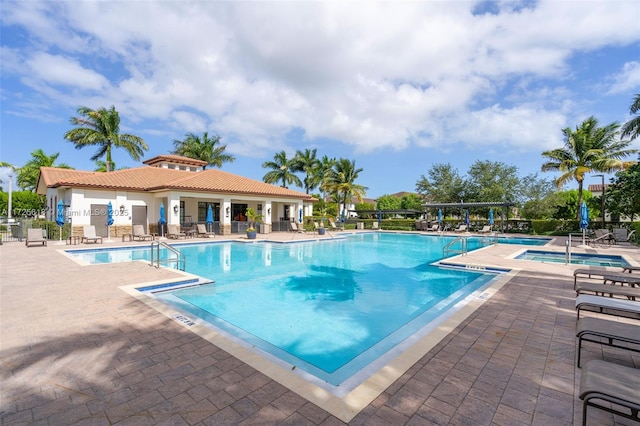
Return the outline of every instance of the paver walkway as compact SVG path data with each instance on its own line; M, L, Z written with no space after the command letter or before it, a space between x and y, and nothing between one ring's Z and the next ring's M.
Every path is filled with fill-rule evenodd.
M8 243L0 247L0 363L0 420L2 425L38 424L59 425L77 424L88 425L202 425L257 424L339 425L343 422L173 321L127 295L118 286L175 277L175 271L151 268L144 263L81 266L58 252L59 246L25 248L23 244ZM576 392L580 370L575 368L575 320L573 281L569 267L525 262L528 266L379 396L349 423L355 425L444 425L572 425L581 422L581 405ZM603 358L640 368L640 355L590 344L582 359ZM518 248L500 246L468 255L467 263L514 264L506 255ZM614 424L614 416L592 409L592 424ZM624 253L640 264L638 248L606 248L606 253Z

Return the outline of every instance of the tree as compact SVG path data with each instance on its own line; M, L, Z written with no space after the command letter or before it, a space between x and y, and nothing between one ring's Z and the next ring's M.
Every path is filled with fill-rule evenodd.
M630 113L637 115L625 123L622 129L621 138L630 137L630 141L636 139L640 134L640 94L636 94L630 107Z
M34 192L28 190L26 191L17 191L12 193L12 216L19 217L30 217L37 216L41 211L44 215L45 205L45 201L44 197ZM8 193L4 192L0 192L0 211L4 215L8 210Z
M319 183L319 188L322 192L322 198L326 200L326 194L325 183L327 180L328 175L330 171L336 163L336 158L330 158L325 155L320 159L316 165L316 167L313 171L314 175L314 182L316 179Z
M377 198L376 203L376 208L380 210L397 210L401 209L401 199L396 196L390 195L385 194Z
M464 199L465 193L465 182L456 169L455 170L449 162L445 164L433 164L428 171L428 178L422 175L416 184L416 191L425 197L429 202L448 203L459 202Z
M582 203L583 182L586 174L594 172L608 173L626 169L634 163L621 160L638 151L634 149L627 149L631 141L618 140L619 124L615 122L603 127L598 127L598 120L591 116L573 131L569 128L563 129L564 147L542 152L542 156L550 159L542 165L542 172L557 171L562 173L555 181L559 190L569 181L574 180L578 183L578 192L576 210L576 215L580 216L578 207Z
M623 215L629 217L633 222L636 216L640 215L640 161L626 170L617 173L613 179L612 184L607 187L605 198L608 212L613 215Z
M293 171L298 172L304 172L305 176L303 180L306 193L309 194L311 190L317 188L322 182L322 175L316 174L315 172L318 168L320 162L316 158L317 149L307 149L303 152L298 150L293 160Z
M207 165L219 168L226 162L234 162L235 158L233 155L225 154L226 145L221 145L219 135L209 137L207 132L204 132L201 138L193 133L187 133L184 140L173 140L174 148L173 154L179 155L207 162ZM206 169L206 164L203 168Z
M36 149L31 154L32 158L21 168L17 169L17 173L16 180L19 187L28 191L35 191L41 167L54 167L68 169L73 169L69 165L62 163L56 165L56 161L59 156L59 152L48 156L42 149Z
M301 187L302 183L298 176L294 175L294 163L295 159L287 159L286 151L282 150L274 155L274 160L265 162L262 165L263 168L268 168L273 169L264 175L263 180L265 183L274 184L281 181L281 187L287 188L287 185L293 184Z
M107 166L106 161L98 160L95 161L96 164L96 168L94 170L94 171L99 172L107 172L109 168L111 171L116 170L115 162L111 162L110 166L108 169Z
M518 187L520 182L517 173L517 167L513 166L509 166L502 162L484 161L477 160L469 169L466 189L468 201L485 202L500 202L507 201L511 202L515 200Z
M114 106L109 109L102 108L95 110L85 107L79 107L77 113L82 117L71 117L70 122L78 127L65 133L64 138L75 144L75 149L81 149L87 146L97 146L98 150L91 160L95 161L104 156L106 157L107 171L111 171L110 165L113 164L112 155L112 147L120 148L124 148L134 160L139 161L143 154L149 148L142 138L134 135L120 133L120 117Z
M423 210L423 204L424 202L421 197L416 194L405 194L400 201L400 208L410 210Z
M326 186L329 193L334 194L342 205L344 210L348 201L355 197L357 198L358 202L362 202L363 197L366 193L367 188L361 185L356 183L357 178L363 170L362 168L356 168L356 164L354 160L353 161L342 158L337 160L334 166L329 172L327 178Z

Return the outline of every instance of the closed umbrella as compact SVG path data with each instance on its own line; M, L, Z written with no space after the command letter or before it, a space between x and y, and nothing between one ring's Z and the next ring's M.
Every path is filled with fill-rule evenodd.
M439 230L441 230L443 229L442 225L443 219L443 214L441 209L438 209L437 220L437 221L439 224Z
M208 208L206 218L206 222L208 226L208 231L211 232L211 230L214 220L213 210L211 205L208 205Z
M108 201L107 210L107 220L106 224L108 228L108 232L107 239L109 242L110 238L110 226L112 226L114 222L113 211L112 203Z
M303 211L301 208L299 211L299 222L302 223L303 219Z
M488 221L489 225L493 225L494 223L494 214L492 209L490 209L489 212L489 217Z
M378 222L380 223L382 219L382 213L380 209L378 212Z
M160 233L163 237L164 235L164 225L167 223L165 217L165 208L163 203L160 204L159 215L159 222L161 230Z
M470 224L469 210L467 209L465 213L465 223L467 226L467 228Z
M580 210L580 228L582 229L583 233L583 243L581 244L585 245L586 233L586 229L588 228L589 222L589 211L587 206L585 202L582 202Z
M61 243L62 232L62 228L65 223L64 212L64 204L62 200L59 200L57 207L56 224L60 227L59 232L59 239Z

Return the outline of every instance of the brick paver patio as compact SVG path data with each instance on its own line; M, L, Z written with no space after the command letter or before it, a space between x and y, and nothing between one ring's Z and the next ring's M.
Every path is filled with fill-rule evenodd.
M82 266L57 251L62 248L51 241L47 247L26 248L20 243L7 243L0 247L0 338L1 424L6 425L34 424L59 425L202 425L255 424L338 425L344 422L180 325L123 292L118 286L178 277L172 270L151 268L143 262ZM575 366L576 344L573 280L571 266L514 261L507 256L522 247L501 245L467 255L464 262L522 267L516 276L349 422L370 425L569 425L581 423L581 402L576 395L580 372ZM640 355L587 343L583 360L601 358L640 368ZM629 424L625 420L597 410L590 410L591 424ZM608 254L623 253L640 265L640 249L627 245L600 249Z

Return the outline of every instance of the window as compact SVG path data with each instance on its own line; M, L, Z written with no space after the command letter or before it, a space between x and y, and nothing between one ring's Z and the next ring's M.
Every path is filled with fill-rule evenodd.
M220 203L208 202L198 202L198 222L205 222L208 209L209 205L213 208L213 216L215 222L220 220L219 208L220 210Z
M247 221L246 216L247 204L232 204L231 208L232 212L232 216L231 217L232 221Z

